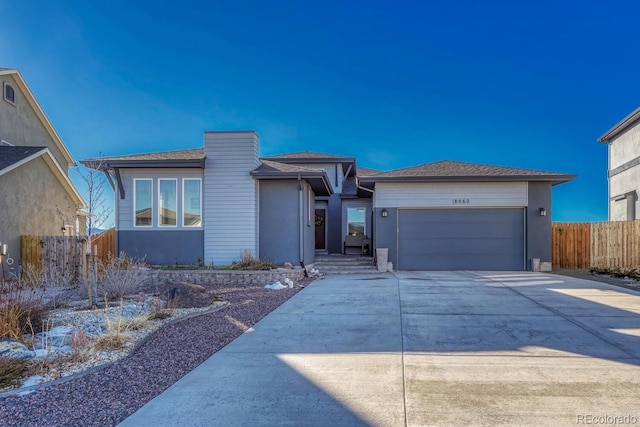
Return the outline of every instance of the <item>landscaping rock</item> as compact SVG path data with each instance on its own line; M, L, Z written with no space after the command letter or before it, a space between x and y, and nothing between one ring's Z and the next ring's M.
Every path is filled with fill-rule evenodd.
M18 341L6 338L0 339L0 357L15 358L25 359L33 357L34 353L27 346L22 343Z
M214 294L206 289L205 287L185 282L181 282L168 292L167 306L173 308L190 308L194 307L198 308L202 307L206 307L218 300Z

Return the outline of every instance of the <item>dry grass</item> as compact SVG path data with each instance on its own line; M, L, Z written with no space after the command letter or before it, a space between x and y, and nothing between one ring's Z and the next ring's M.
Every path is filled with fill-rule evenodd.
M9 338L17 340L23 340L23 335L33 331L34 326L37 328L47 316L48 311L47 307L43 304L43 293L39 289L27 287L16 281L7 282L7 287L4 293L0 295L0 338Z
M0 358L0 389L20 384L22 378L25 376L29 369L28 363L25 359L11 358Z
M116 350L123 348L128 340L128 335L120 332L107 332L106 334L102 334L95 340L94 345L97 350L109 351Z

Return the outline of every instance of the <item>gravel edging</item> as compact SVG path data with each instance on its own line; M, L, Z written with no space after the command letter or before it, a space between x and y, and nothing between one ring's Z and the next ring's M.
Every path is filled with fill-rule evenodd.
M120 362L133 354L163 328L179 322L200 316L212 313L230 306L228 302L224 302L209 310L188 314L175 319L170 320L166 322L158 329L143 338L135 344L124 358L113 362L108 362L68 376L27 387L14 388L0 392L0 400L10 396L19 395L25 395L39 389L60 384L77 379L89 374L92 374Z
M75 379L42 387L25 396L13 395L0 399L0 424L4 426L105 426L116 425L192 370L298 292L300 288L275 291L255 286L232 287L221 285L206 285L230 303L224 308L168 324L149 336L147 340L127 357Z
M600 282L624 288L633 291L640 292L640 282L631 282L621 278L617 278L606 275L594 274L585 269L554 269L552 273L576 278Z

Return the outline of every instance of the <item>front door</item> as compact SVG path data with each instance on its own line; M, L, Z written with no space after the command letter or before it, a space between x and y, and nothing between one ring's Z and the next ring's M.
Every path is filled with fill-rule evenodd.
M326 250L326 209L315 209L315 250Z

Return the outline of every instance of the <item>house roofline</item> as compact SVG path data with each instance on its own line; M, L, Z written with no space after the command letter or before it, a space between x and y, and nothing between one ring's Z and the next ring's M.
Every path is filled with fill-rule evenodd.
M597 141L603 143L608 143L617 136L625 131L639 120L640 120L640 106L615 125L599 138L598 137Z
M107 170L117 168L164 168L168 167L179 168L205 168L205 159L169 159L161 160L157 159L151 160L113 160L111 161L106 158L104 159L95 159L81 160L80 163L87 167L94 169Z
M79 209L86 209L87 206L85 201L67 175L47 147L43 147L42 149L23 159L1 170L0 171L0 176L5 174L15 169L32 161L37 158L42 157L45 162L52 171L58 180L65 189L69 195L76 199Z
M9 75L14 76L14 79L30 105L33 109L40 120L44 124L45 129L67 161L69 167L76 166L76 162L50 121L18 69L0 69L0 75Z
M570 181L576 178L576 175L564 174L558 175L522 175L500 176L413 176L379 177L374 176L368 177L360 177L359 182L364 183L391 182L414 182L418 183L429 182L434 182L438 183L443 182L552 182L554 185Z
M308 181L313 181L317 184L315 186L310 182L315 192L315 189L323 189L325 194L329 196L333 193L333 189L329 183L327 174L323 171L309 171L273 172L260 172L255 170L250 173L255 179L262 180L271 180L294 179L303 179ZM323 185L317 185L319 181Z

